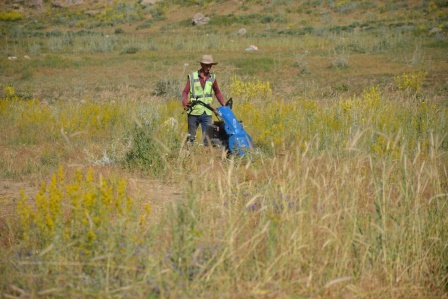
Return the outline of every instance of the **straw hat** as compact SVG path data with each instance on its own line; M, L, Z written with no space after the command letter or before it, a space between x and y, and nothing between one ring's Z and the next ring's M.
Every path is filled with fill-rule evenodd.
M214 58L210 55L203 55L202 60L198 62L202 63L200 64L204 64L217 65L218 63L219 62L214 62L213 59Z

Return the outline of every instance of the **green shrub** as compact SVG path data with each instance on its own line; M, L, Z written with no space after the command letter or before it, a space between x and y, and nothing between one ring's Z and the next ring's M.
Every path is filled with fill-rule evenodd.
M120 52L122 54L134 54L138 52L139 50L140 52L140 48L136 46L130 45L131 46L127 46L123 48Z
M349 65L348 60L346 57L339 55L334 57L330 60L330 68L337 69L343 68L347 68Z
M30 66L28 65L26 65L22 68L21 73L21 79L24 80L30 79L32 76L33 72Z
M163 158L163 152L160 151L160 148L153 138L154 130L152 126L142 126L134 125L134 126L131 132L132 140L132 146L125 156L125 164L129 169L136 168L151 172L156 175L164 171L165 165Z
M13 11L7 12L8 11L3 11L1 12L0 13L0 21L15 21L20 20L23 18L23 14L20 12Z
M164 96L178 98L181 94L180 84L179 80L169 78L167 79L162 79L158 81L157 81L153 94L157 96Z
M117 37L115 36L106 37L100 36L93 36L84 40L84 42L88 52L95 53L106 53L111 52L116 48L117 44Z
M165 15L166 11L166 7L159 2L154 7L153 5L150 9L150 13L152 18L152 21L156 21L166 19Z
M153 22L152 20L150 20L143 22L144 23L138 25L136 28L137 30L140 29L145 29L150 28Z
M132 144L130 150L126 153L124 162L126 167L130 169L137 169L155 176L160 176L164 174L170 160L173 149L180 148L180 139L173 134L165 134L160 131L164 129L153 125L149 125L135 124L130 133ZM164 136L164 140L159 140L156 136Z

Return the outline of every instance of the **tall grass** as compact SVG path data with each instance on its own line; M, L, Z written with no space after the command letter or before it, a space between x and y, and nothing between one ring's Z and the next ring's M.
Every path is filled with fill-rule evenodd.
M1 60L3 91L0 95L0 155L1 201L6 214L0 218L0 297L70 297L353 298L447 298L448 283L447 256L448 112L443 89L444 59L443 47L428 49L425 44L434 45L435 37L428 36L429 25L443 29L438 37L443 39L445 7L441 1L421 4L428 13L419 25L420 12L411 9L408 22L402 8L418 9L405 1L383 4L348 1L271 1L258 13L250 14L259 1L243 1L240 14L218 17L220 1L175 0L144 10L139 6L118 2L106 7L104 14L89 16L63 10L53 31L42 21L22 25L5 12L0 41L5 53L18 56L18 60ZM179 97L187 73L197 68L198 53L211 53L220 63L216 72L224 96L234 98L233 111L255 142L254 150L242 157L227 157L222 151L197 144L187 149L184 144L187 128ZM190 17L177 15L174 23L166 12L176 4L180 12L183 5L214 11L210 26L186 28ZM154 181L175 187L177 196L167 199L151 189ZM259 51L244 52L250 44L258 45ZM243 24L248 33L243 36L236 34ZM13 182L25 187L23 191L13 190ZM307 14L297 22L293 12ZM38 97L28 90L44 90ZM368 14L358 15L363 8L370 9ZM350 57L343 65L337 59ZM152 19L141 19L150 12ZM22 56L31 53L31 60Z
M39 144L50 141L54 144L73 144L74 134L80 130L89 132L82 143L105 145L104 137L112 132L127 145L121 149L121 158L132 170L137 165L149 175L176 180L183 194L181 200L169 202L155 215L146 198L132 198L125 188L125 180L115 177L109 178L83 170L74 174L61 168L53 176L35 195L23 194L16 211L20 217L8 219L9 244L1 249L5 258L0 270L4 278L0 284L2 294L10 296L81 296L87 294L106 296L198 296L227 297L290 296L339 298L348 294L370 298L410 296L414 297L443 296L447 286L446 223L447 204L446 108L402 93L399 84L393 94L372 86L359 96L328 103L319 103L310 99L274 100L267 82L256 80L246 82L235 76L231 87L244 100L234 106L235 114L246 123L246 128L256 142L256 151L246 156L225 158L212 148L193 147L187 153L180 142L186 131L180 111L179 102L143 103L105 103L99 111L94 101L78 104L67 102L44 106L34 101L24 101L16 97L12 88L5 89L2 104L2 131L6 132L7 142L15 142L19 138ZM260 100L253 86L265 88L265 100ZM19 122L25 130L6 128L12 121ZM32 129L49 133L42 139L36 133L24 134ZM137 124L134 131L124 130L133 123ZM402 78L413 80L413 76L403 74Z

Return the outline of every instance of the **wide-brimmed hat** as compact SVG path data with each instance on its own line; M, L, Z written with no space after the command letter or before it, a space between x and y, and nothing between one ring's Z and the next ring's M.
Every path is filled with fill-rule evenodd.
M203 64L217 65L218 63L219 62L214 62L213 59L214 58L210 55L203 55L201 61L198 61L202 64Z

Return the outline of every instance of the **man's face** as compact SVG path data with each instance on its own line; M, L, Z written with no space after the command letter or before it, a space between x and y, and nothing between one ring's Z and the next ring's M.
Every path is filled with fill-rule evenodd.
M212 67L212 64L202 64L201 62L201 65L203 73L208 74L210 71Z

